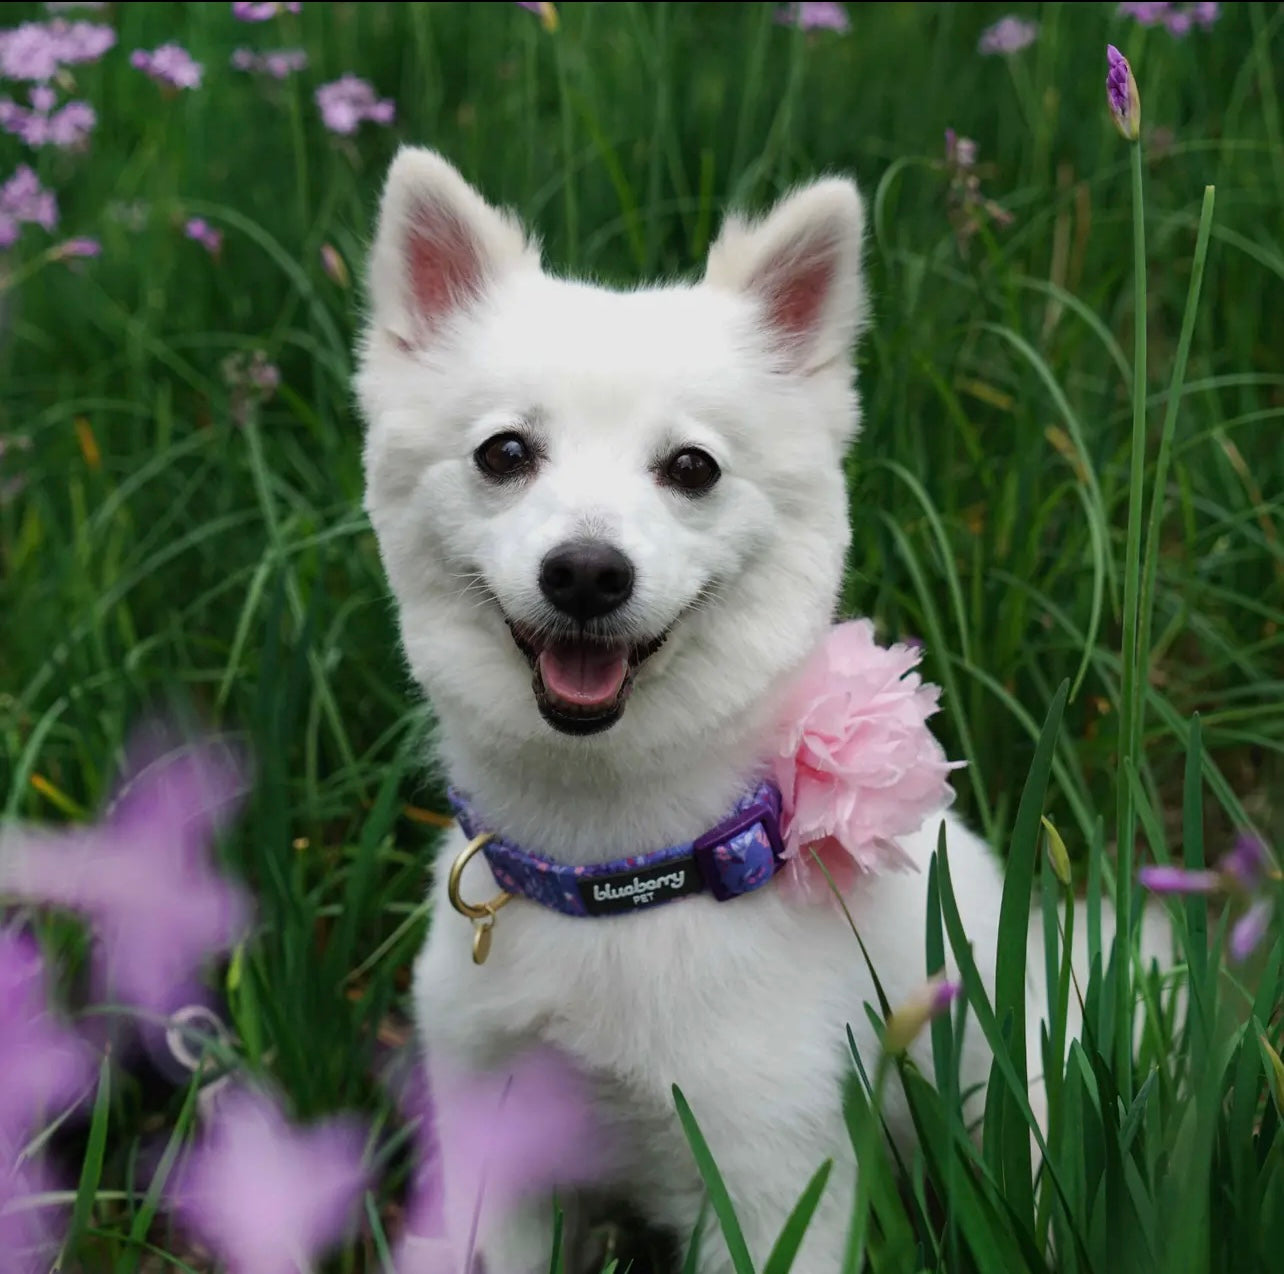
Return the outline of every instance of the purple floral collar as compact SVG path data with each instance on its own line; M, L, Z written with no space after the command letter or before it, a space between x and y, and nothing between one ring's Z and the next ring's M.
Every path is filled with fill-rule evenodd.
M775 784L765 780L737 803L728 817L692 842L599 864L571 866L525 850L496 834L481 849L500 888L510 895L523 897L569 916L596 917L636 912L705 891L721 902L755 891L770 881L785 863L780 826L781 796ZM491 830L462 793L452 789L448 797L465 835L474 838Z

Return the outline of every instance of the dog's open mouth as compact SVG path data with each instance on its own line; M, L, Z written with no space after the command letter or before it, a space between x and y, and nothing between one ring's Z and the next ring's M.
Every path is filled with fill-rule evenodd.
M533 669L533 689L539 710L549 724L562 733L585 735L605 730L621 717L638 668L664 644L669 632L640 645L589 636L549 636L509 621L509 627L515 642Z

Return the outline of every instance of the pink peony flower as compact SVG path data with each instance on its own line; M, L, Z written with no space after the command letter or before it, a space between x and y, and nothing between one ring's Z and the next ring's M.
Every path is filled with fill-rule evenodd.
M783 795L782 818L790 882L808 892L829 888L810 855L814 849L841 888L850 887L858 873L911 866L896 840L919 829L930 815L945 809L955 797L947 775L962 763L950 763L925 722L938 708L939 688L922 684L914 669L922 653L903 645L877 646L869 619L835 626L795 681L787 703L772 773Z
M179 1173L170 1198L187 1229L222 1257L232 1274L296 1274L355 1227L360 1200L367 1183L362 1163L363 1131L349 1118L335 1118L308 1129L291 1128L274 1100L241 1088L219 1098L210 1134Z

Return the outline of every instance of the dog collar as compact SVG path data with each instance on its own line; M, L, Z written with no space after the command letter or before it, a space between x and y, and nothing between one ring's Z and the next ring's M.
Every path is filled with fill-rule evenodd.
M708 893L721 902L755 891L771 880L784 864L784 848L779 826L781 797L775 785L765 780L735 805L728 817L691 842L598 864L572 866L525 850L490 830L463 794L451 789L449 798L459 824L472 843L456 861L451 880L451 903L462 913L482 922L488 939L495 911L512 897L522 897L572 917L598 917L637 912L700 893ZM458 878L464 864L480 848L503 894L490 903L474 907L458 898Z

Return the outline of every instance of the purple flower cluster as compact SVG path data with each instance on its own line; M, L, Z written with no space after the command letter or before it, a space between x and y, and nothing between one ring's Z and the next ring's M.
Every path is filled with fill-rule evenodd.
M1121 136L1130 141L1137 141L1140 134L1140 99L1135 79L1128 61L1114 45L1107 45L1108 68L1107 87L1107 100L1112 118Z
M58 208L54 194L42 186L33 170L29 166L21 165L0 189L0 250L10 247L17 242L23 224L35 224L50 232L58 222Z
M369 83L351 74L346 74L339 79L321 86L316 90L315 99L325 126L333 132L343 135L352 135L363 121L387 125L395 118L395 103L390 99L378 99Z
M1175 37L1184 38L1196 27L1207 29L1214 25L1220 16L1220 3L1193 3L1141 2L1119 4L1116 11L1118 16L1131 17L1141 25L1147 27L1162 25Z
M54 78L63 66L95 62L116 43L116 33L111 27L82 21L71 22L55 19L46 23L28 22L0 33L0 78L43 83Z
M970 239L987 223L1003 226L1010 225L1014 218L1010 212L984 194L981 188L982 173L978 167L978 145L973 139L959 136L952 128L946 130L944 169L949 178L947 197L950 218L961 255L966 258Z
M296 2L276 3L233 2L231 6L233 17L243 22L265 22L286 13L297 14L301 12L301 4Z
M286 49L262 53L239 47L231 56L231 64L234 69L246 72L266 74L275 79L284 80L290 75L308 67L308 57L303 49Z
M1138 873L1139 882L1154 893L1174 895L1207 895L1226 894L1248 902L1248 906L1232 928L1229 943L1230 955L1235 962L1242 962L1252 954L1268 931L1275 911L1274 900L1269 894L1270 881L1279 877L1263 841L1252 833L1242 833L1214 870L1189 870L1174 866L1144 866Z
M203 75L203 66L193 60L187 51L175 43L167 43L150 52L142 49L136 50L131 54L131 65L148 75L159 84L179 90L199 88Z
M1013 54L1032 44L1037 38L1039 27L1037 22L1025 20L1009 14L982 32L977 47L980 54L988 56Z
M94 931L98 989L168 1016L173 1027L190 1020L193 977L199 965L243 935L249 907L241 891L213 869L212 841L228 824L246 791L246 767L210 740L184 744L160 724L131 741L117 794L98 824L56 832L19 827L0 830L0 896L82 912ZM417 1123L418 1168L397 1268L399 1274L434 1274L472 1268L473 1219L553 1186L594 1180L606 1151L583 1077L558 1054L542 1051L511 1059L500 1071L464 1074L438 1061L431 1096L420 1064L395 1089L407 1118ZM293 1125L277 1098L229 1077L206 1087L198 1104L202 1129L196 1145L180 1160L164 1198L181 1227L233 1271L293 1274L353 1232L370 1175L365 1159L366 1129L351 1117L333 1117L307 1129ZM38 951L28 939L0 930L0 1239L0 1265L19 1274L46 1267L58 1244L50 1209L36 1198L51 1187L38 1162L24 1163L20 1152L42 1123L88 1101L95 1068L90 1045L51 1015Z
M831 30L843 34L850 30L850 19L844 4L833 2L815 2L811 3L795 3L785 5L776 12L775 21L781 25L798 26L805 30Z
M61 148L72 148L82 145L96 125L97 119L93 106L83 101L70 101L59 108L56 92L46 84L37 84L30 91L28 99L30 107L25 109L7 98L0 98L0 129L18 137L29 147L36 148L51 145Z
M280 384L281 377L278 367L270 362L263 350L256 350L248 358L240 353L229 355L222 363L221 370L224 382L229 390L233 420L238 424L245 425L256 407L272 398Z
M210 255L215 256L220 252L223 241L223 235L221 231L211 225L203 218L189 218L185 224L184 229L185 236L203 246Z

